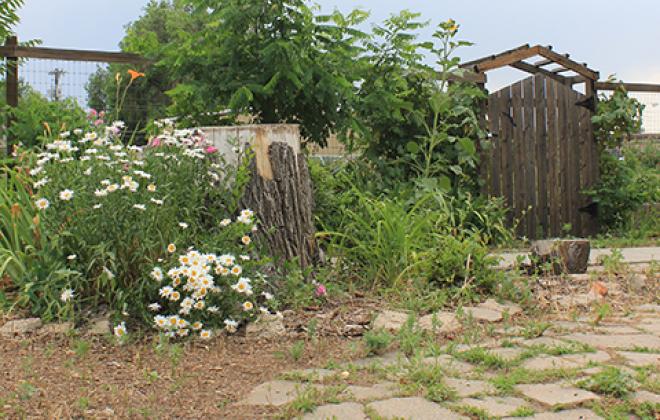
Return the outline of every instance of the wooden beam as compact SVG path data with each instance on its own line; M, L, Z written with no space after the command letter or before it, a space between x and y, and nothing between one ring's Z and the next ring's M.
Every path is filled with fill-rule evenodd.
M552 73L557 74L569 71L573 71L572 70L565 68L558 68L551 70Z
M585 77L592 80L598 80L599 76L598 72L593 70L566 57L553 51L548 48L538 45L534 47L540 55L552 61Z
M541 74L546 76L560 83L565 84L569 84L568 79L560 75L556 74L544 69L522 61L514 63L510 66L526 72L534 74Z
M470 82L480 84L484 84L488 81L485 73L475 73L471 71L465 71L462 75L454 74L449 74L448 80L454 82Z
M588 80L591 80L579 75L578 76L574 76L566 77L570 84L572 85L576 84L583 83Z
M522 49L499 56L495 59L472 66L475 72L483 72L510 65L530 58L538 54L535 48Z
M606 90L610 91L618 89L619 87L623 87L625 89L630 92L660 92L660 84L633 83L601 82L596 81L595 84L595 90Z
M545 60L541 60L534 63L532 64L535 66L541 67L546 65L554 63L554 61L549 59L543 59ZM566 53L568 54L563 54L565 58L570 58L570 54Z
M529 44L525 44L518 47L505 51L501 53L462 63L460 67L465 68L473 68L478 64L498 59L504 56L514 53L527 50L530 48Z
M30 47L5 45L0 48L0 56L6 57L47 59L71 61L85 61L135 64L146 63L149 61L139 55L120 52L92 51L88 50L57 49L52 48Z

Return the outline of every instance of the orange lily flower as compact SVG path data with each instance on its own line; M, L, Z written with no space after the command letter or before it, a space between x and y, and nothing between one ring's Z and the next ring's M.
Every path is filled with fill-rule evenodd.
M144 77L145 75L144 73L136 71L136 70L129 69L128 72L128 73L131 77L131 82L140 77Z

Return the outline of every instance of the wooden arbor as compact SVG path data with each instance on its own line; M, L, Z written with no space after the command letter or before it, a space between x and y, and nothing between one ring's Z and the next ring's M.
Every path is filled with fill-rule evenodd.
M483 146L481 171L484 182L484 192L492 196L501 196L510 210L509 224L515 226L517 235L532 238L559 236L568 230L572 235L587 236L597 232L594 207L589 198L582 193L598 180L598 152L594 139L591 119L596 103L596 85L599 73L565 55L558 54L550 47L524 45L502 53L465 63L461 66L481 74L507 65L532 74L531 77L490 94L486 113L490 145ZM585 95L573 90L572 85L585 82ZM538 56L534 62L527 61Z

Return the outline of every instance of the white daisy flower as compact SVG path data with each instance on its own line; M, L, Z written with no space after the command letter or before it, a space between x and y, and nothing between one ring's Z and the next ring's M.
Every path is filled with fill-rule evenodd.
M149 310L156 312L159 310L160 310L161 306L159 303L153 303L149 305L148 306Z
M38 209L40 210L44 210L48 208L50 203L49 202L46 198L41 198L37 200L36 200L35 204Z
M187 223L183 222L179 222L178 224L181 228L186 229L190 226Z
M146 211L146 206L143 204L135 204L134 203L133 208L144 211L145 209Z
M159 282L160 282L163 280L164 276L162 271L159 267L155 267L151 272L150 275L153 279Z
M74 291L71 289L67 289L63 290L60 297L61 301L66 303L67 302L73 299L74 295Z
M127 333L127 328L126 330L125 322L121 322L121 323L114 327L114 334L115 336L120 338L124 337Z
M73 198L74 194L74 192L68 189L65 189L59 193L59 196L60 200L67 201L71 200Z

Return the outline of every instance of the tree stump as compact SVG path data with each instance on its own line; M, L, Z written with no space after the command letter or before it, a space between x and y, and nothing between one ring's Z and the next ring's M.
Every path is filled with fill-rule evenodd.
M229 127L218 127L202 128L209 140L232 161L231 140L236 141L241 149L247 145L252 148L254 155L251 165L252 177L241 200L243 207L254 211L260 223L260 236L268 246L271 255L279 261L297 259L303 269L318 261L319 252L315 237L315 231L312 212L314 204L312 184L305 155L301 153L299 127L295 125L285 124L251 125Z
M555 275L563 273L573 274L584 273L587 271L590 251L590 241L583 239L576 239L574 240L541 240L533 242L531 250L532 254L532 263L537 268L541 268L547 264L551 264L552 270Z

